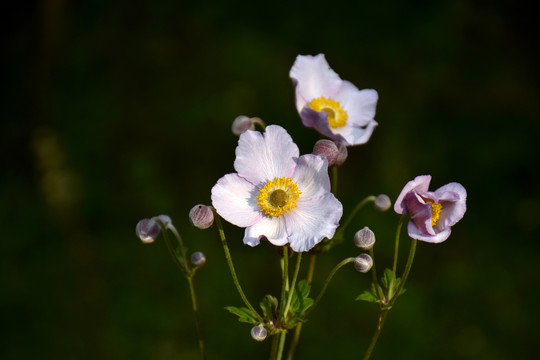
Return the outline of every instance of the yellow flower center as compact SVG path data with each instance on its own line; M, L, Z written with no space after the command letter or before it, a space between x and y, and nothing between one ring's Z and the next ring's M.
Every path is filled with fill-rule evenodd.
M260 206L260 210L270 217L279 217L297 207L297 201L301 193L298 189L297 185L291 178L283 177L277 177L272 180L267 182L259 191L258 200L257 204Z
M334 100L323 97L320 97L315 99L310 102L309 107L316 111L320 112L324 112L328 114L328 121L331 128L334 129L342 127L346 124L348 116L346 111L345 111L340 103Z
M420 195L424 201L430 203L432 216L431 217L431 222L432 226L435 226L440 217L440 216L442 209L442 204L438 203L435 203L432 199L426 198Z

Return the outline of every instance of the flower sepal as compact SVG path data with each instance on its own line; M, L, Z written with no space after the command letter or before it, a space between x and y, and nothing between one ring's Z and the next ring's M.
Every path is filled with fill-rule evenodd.
M365 301L378 304L383 309L391 309L393 303L397 297L403 294L406 291L403 287L398 294L394 292L398 289L401 282L401 278L397 278L390 269L386 268L380 282L382 286L378 284L372 283L370 290L366 290L355 298L356 301Z

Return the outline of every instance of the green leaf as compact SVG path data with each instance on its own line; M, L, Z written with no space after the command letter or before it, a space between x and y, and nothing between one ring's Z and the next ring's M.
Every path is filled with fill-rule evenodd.
M355 300L360 301L358 300L364 301L376 303L380 301L379 300L371 291L366 290L355 299Z
M271 295L266 295L260 303L260 306L263 312L263 318L267 321L273 321L278 318L277 317L278 300L273 296Z
M248 324L259 325L259 320L258 322L257 317L250 309L243 307L239 308L231 306L227 307L224 308L233 314L238 316L238 320L241 322L250 323Z
M292 297L290 311L293 314L303 313L305 311L310 307L311 307L314 301L313 299L309 298L309 295L311 287L306 280L302 280L296 284Z
M381 279L381 283L382 283L384 287L388 289L391 283L392 284L394 281L394 275L391 270L387 268L386 270L385 268L383 275Z

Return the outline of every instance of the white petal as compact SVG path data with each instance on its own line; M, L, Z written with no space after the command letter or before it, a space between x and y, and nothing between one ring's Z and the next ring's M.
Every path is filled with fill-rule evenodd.
M367 143L378 124L374 119L365 127L361 127L354 125L347 126L347 125L342 128L333 130L335 133L341 135L345 140L345 144L348 146L361 145Z
M254 185L242 178L237 174L229 174L222 177L212 189L211 193L212 203L218 214L230 223L240 227L246 227L252 225L263 216L258 209L256 196L257 190Z
M240 136L238 147L236 149L236 157L234 166L240 176L246 179L255 185L259 186L263 183L276 177L291 177L296 165L296 159L299 155L299 149L285 129L279 126L271 125L266 128L264 136L260 132L248 130Z
M301 192L300 199L307 200L320 197L330 192L330 181L328 173L328 169L327 160L316 155L309 154L301 156L298 160L297 165L292 179L297 183L298 187Z
M376 106L378 99L377 91L372 89L367 89L359 90L351 83L347 81L344 81L335 99L343 106L347 113L348 118L347 123L352 125L365 126L372 122L374 118L376 110Z
M285 221L283 217L279 218L275 217L273 218L262 216L260 220L245 230L244 243L251 246L257 246L262 238L266 238L268 241L277 246L283 246L288 242L286 229L285 225Z
M421 232L419 228L415 225L413 221L409 221L407 229L408 233L411 238L426 242L435 243L440 243L444 241L449 237L451 233L451 229L449 228L440 232L435 235L427 235Z
M289 241L292 249L297 252L308 251L325 238L332 238L341 218L343 211L342 204L330 193L320 198L304 201L299 201L297 208L284 216L287 224L287 231L289 235Z
M299 113L305 105L310 103L314 99L323 96L333 98L336 94L340 87L342 82L338 74L333 71L329 66L323 54L313 56L305 56L299 55L291 69L289 74L295 85L296 99L296 106Z

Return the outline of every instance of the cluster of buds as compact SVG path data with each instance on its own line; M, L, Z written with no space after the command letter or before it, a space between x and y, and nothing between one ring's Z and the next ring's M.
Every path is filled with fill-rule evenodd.
M321 139L315 143L313 150L313 154L326 158L328 162L328 166L340 166L344 163L347 158L348 154L347 147L343 143L325 139Z
M362 229L356 232L354 236L354 241L356 246L361 249L367 251L372 249L375 243L375 235L373 231L366 226ZM357 271L364 273L369 271L373 265L373 260L369 254L363 253L356 257L355 260L354 265Z

